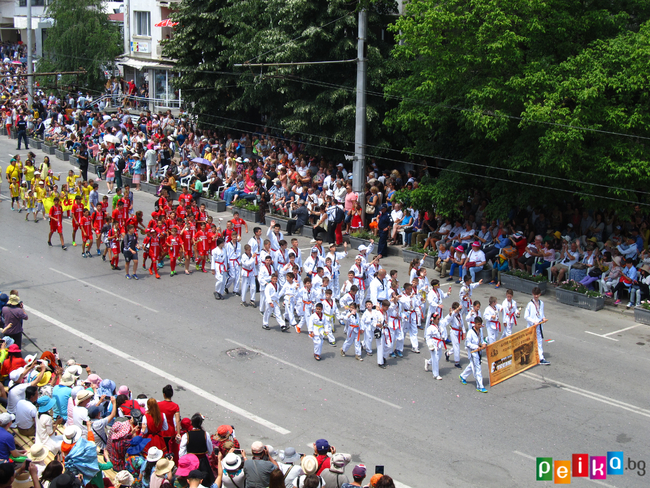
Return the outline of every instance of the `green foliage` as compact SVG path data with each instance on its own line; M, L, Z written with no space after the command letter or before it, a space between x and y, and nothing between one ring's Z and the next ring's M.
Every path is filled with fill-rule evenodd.
M118 25L109 21L108 15L102 11L104 4L101 0L51 0L46 10L47 16L54 20L54 26L48 30L43 49L43 57L38 64L38 72L61 71L76 71L84 68L88 74L79 76L80 84L89 88L101 90L105 82L103 66L111 64L118 55L122 53L122 36ZM73 75L62 76L59 85L76 83L77 76Z
M260 115L266 116L266 124L286 130L286 134L297 133L316 134L320 137L299 136L308 143L310 152L324 154L322 145L352 152L350 145L339 141L354 140L355 111L356 63L283 67L234 67L239 63L271 63L308 62L355 59L357 55L357 3L343 0L246 0L210 1L184 0L172 18L180 23L172 40L165 45L165 55L178 60L182 75L175 82L205 127L212 125L253 131L260 123ZM390 55L390 35L383 41L379 35L391 19L385 14L395 8L392 0L373 1L368 14L368 90L380 92L393 71ZM383 97L369 96L367 101L368 143L385 148L396 144L397 140L382 123L386 110L391 106ZM330 151L329 155L341 156L340 151Z
M360 239L369 240L374 239L375 237L373 233L364 229L353 232L349 234L351 235L349 236Z
M562 282L559 286L560 288L578 293L583 294L589 297L598 297L603 296L598 292L587 289L584 285L580 283L573 280L568 280L570 281Z
M387 96L407 96L386 118L387 126L407 132L413 141L408 151L468 162L444 163L440 177L424 194L446 214L455 210L455 200L477 188L487 188L493 197L487 212L492 217L503 217L511 206L553 204L576 195L587 204L614 206L620 210L628 204L607 199L638 200L635 190L644 190L649 183L650 155L647 141L567 127L578 126L598 130L650 136L650 81L646 75L650 40L650 3L643 0L578 2L525 0L412 0L405 4L406 12L391 28L401 42L392 51L405 76L391 80L386 87ZM533 172L544 176L524 175L513 171ZM553 187L553 191L536 186Z
M233 206L238 208L245 209L250 211L255 212L259 211L259 206L255 204L254 204L247 200L242 198L234 202Z
M522 270L511 270L503 273L522 279L538 283L548 281L548 280L545 274L532 275Z

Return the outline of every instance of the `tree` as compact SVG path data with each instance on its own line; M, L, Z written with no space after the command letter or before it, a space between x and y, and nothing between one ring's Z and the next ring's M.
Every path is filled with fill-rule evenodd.
M166 52L180 62L184 70L177 82L187 100L194 104L194 110L204 122L235 127L239 120L249 123L238 125L246 130L253 130L264 119L268 125L292 133L313 145L312 152L326 152L321 145L353 152L352 146L335 141L354 141L356 63L312 65L291 67L237 68L238 63L269 63L308 62L355 59L357 55L357 3L340 0L230 0L226 2L209 2L192 10L193 0L185 0L174 19L180 22ZM388 14L394 11L395 2L383 0L369 5L368 56L369 60L368 89L379 93L392 71L389 59L391 35L381 40L381 32L388 24ZM380 96L368 96L368 144L390 146L395 139L381 123L389 104ZM200 24L209 18L214 34L208 37Z
M88 88L100 89L105 81L103 67L113 62L116 57L122 53L122 37L118 25L110 21L107 14L102 11L103 5L102 0L51 0L45 13L54 20L54 26L48 30L48 35L44 43L43 56L38 65L38 70L42 72L55 71L76 71L84 68L87 73L80 78ZM62 83L75 78L63 78Z
M647 187L650 155L648 149L650 121L646 56L650 45L649 29L650 3L641 0L584 2L559 0L540 2L536 0L413 0L406 4L406 14L391 27L401 42L392 52L407 75L391 81L386 88L387 95L404 97L397 108L389 113L386 123L411 135L410 153L436 155L445 168L435 183L440 204L451 213L458 197L465 198L473 188L485 187L493 194L489 209L493 216L503 216L511 206L552 204L576 197L588 204L626 209L626 200L648 199L637 192ZM608 133L638 134L637 139Z

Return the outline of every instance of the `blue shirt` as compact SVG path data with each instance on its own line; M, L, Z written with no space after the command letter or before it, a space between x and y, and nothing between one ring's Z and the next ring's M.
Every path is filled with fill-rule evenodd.
M68 401L71 395L71 387L66 386L58 384L54 387L52 392L52 396L55 400L55 404L53 408L54 418L60 417L67 421L67 411Z
M628 269L626 265L623 269L623 274L629 278L630 280L635 281L637 280L637 269L633 266L629 267ZM632 284L625 284L625 286L629 288Z
M0 427L0 459L4 460L8 460L11 452L16 449L13 435L8 432L4 427Z

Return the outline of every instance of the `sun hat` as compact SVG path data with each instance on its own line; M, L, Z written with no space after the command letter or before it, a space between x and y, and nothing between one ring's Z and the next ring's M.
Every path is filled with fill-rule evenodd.
M98 375L94 374L90 374L87 379L86 381L87 381L97 387L101 384L102 380Z
M52 398L48 396L42 396L38 398L37 403L39 413L43 413L48 411L52 409L56 403L56 401Z
M227 437L231 435L233 431L232 427L229 425L222 425L218 427L217 431L217 435L222 438L223 438Z
M222 461L222 465L223 469L230 471L234 471L238 470L241 466L243 461L241 457L236 454L231 452L224 457Z
M187 454L180 457L178 463L178 467L176 472L176 476L183 477L187 477L191 471L197 469L199 466L199 460L197 456L193 454Z
M455 251L459 252L463 252L465 251L463 247L461 246L459 246L455 248Z
M16 344L12 344L12 345L8 347L8 352L11 353L19 353L21 352L21 348L17 345Z
M72 398L76 398L76 396L80 391L84 390L83 386L78 385L71 388L71 396Z
M9 377L10 381L15 382L13 383L17 382L23 372L25 368L20 367L14 370L9 373Z
M330 466L330 471L339 474L343 474L345 467L351 460L351 454L337 453L332 456Z
M46 385L50 382L52 375L53 374L49 371L45 371L41 379L38 383L37 385L38 387L42 387Z
M251 451L256 454L263 452L264 448L265 447L263 443L259 441L256 441L252 443L251 447Z
M560 231L556 231L552 234L558 239L559 239L563 236L562 235Z
M107 396L112 396L114 393L116 387L115 382L109 379L105 379L101 381L101 382L96 394L100 396L104 395Z
M67 367L65 371L71 375L77 377L81 375L83 370L82 370L81 366L74 364L76 365L71 365Z
M8 336L4 336L2 339L4 340L7 347L13 346L15 342L14 339Z
M127 450L127 454L132 455L137 455L141 453L146 445L151 441L151 439L140 437L142 436L134 436L130 442L130 446Z
M47 447L42 444L33 444L30 448L27 457L33 461L33 462L37 462L42 461L48 457L49 451Z
M11 423L15 420L15 416L14 415L7 412L4 412L0 414L0 426L3 426Z
M117 391L118 396L119 395L124 395L128 397L130 392L128 388L129 387L125 385L121 385Z
M111 440L118 440L127 436L131 431L131 427L128 421L118 421L113 424L111 432Z
M622 260L620 256L617 256L613 258L613 262L617 264L615 265L621 266L621 262Z
M472 243L472 247L480 247L481 245L482 244L478 241L476 241Z
M352 472L352 476L356 478L364 478L366 475L366 469L365 465L361 464L355 466Z
M156 476L161 477L168 473L172 471L175 465L174 461L164 458L157 460L155 471ZM153 447L150 449L153 450Z
M93 397L93 393L87 390L83 390L79 392L78 392L76 396L76 400L77 404L89 399Z
M124 486L125 487L131 487L134 481L134 477L126 470L122 470L115 475L114 482L116 487Z
M300 456L293 447L287 447L284 451L280 451L279 457L281 461L287 464L292 464L296 465L300 463Z
M75 378L73 375L66 371L62 376L59 382L60 385L71 387L75 382Z
M9 297L8 301L8 305L16 306L17 305L20 303L20 299L18 295L12 294Z
M307 455L302 458L301 463L301 467L305 475L309 475L314 474L318 471L318 463L316 457L312 455Z
M162 450L161 450L155 446L151 446L148 450L147 457L146 455L147 462L156 462L162 458L164 454Z
M36 359L35 355L26 355L24 359L27 367L28 366Z
M50 488L80 488L81 484L78 478L69 471L65 471L65 472L53 479L50 483Z
M78 441L82 434L81 430L78 426L70 425L65 428L63 435L63 441L69 444L73 444Z
M598 241L596 237L590 237L592 238L588 238L587 241L590 241L594 243L597 243Z

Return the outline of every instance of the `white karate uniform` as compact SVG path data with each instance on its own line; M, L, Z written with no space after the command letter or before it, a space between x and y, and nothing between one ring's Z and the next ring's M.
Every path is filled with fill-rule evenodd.
M465 343L469 360L469 364L461 374L461 377L466 381L470 373L474 375L478 389L483 389L483 383L481 367L481 352L470 352L477 349L481 344L481 339L474 329L470 328L468 331Z
M372 302L374 306L381 306L381 302L389 297L389 292L388 294L389 287L388 282L386 277L381 281L378 277L374 277L371 281L369 287L369 298Z
M476 283L471 283L468 288L465 283L463 283L459 292L459 296L460 302L463 308L462 312L462 316L465 317L469 312L472 308L472 290L480 284ZM468 331L471 326L468 322L466 324Z
M297 321L295 317L295 303L296 297L299 291L299 284L295 279L291 284L287 280L281 289L279 296L284 298L284 317L288 320L290 325L295 327L297 325Z
M246 303L246 295L248 290L250 296L250 300L254 302L255 300L256 286L255 281L256 265L255 267L256 257L253 253L249 257L245 252L241 258L241 301Z
M323 337L326 333L325 326L326 320L323 314L319 314L315 312L307 318L309 331L313 331L314 354L319 356L321 355L322 347Z
M261 238L251 237L248 242L248 244L251 248L251 255L256 256L255 267L255 276L257 276L260 263L259 258L261 252L263 248Z
M274 284L271 282L266 285L264 294L265 308L263 319L263 325L268 327L269 318L272 313L283 330L286 325L279 303L279 291L280 289L278 284Z
M434 377L439 377L439 361L443 348L446 349L446 346L444 340L441 335L439 327L434 324L436 323L430 323L425 332L425 340L430 351L431 358L427 362L431 367Z
M366 267L362 262L360 265L354 264L351 267L349 271L353 272L355 276L354 281L358 288L358 291L356 295L356 302L360 307L365 299L366 291L365 275Z
M280 231L277 236L273 231L271 227L269 227L267 231L267 236L271 244L271 250L274 251L278 251L280 247L279 242L279 241L284 240L284 237L282 232Z
M499 320L499 312L501 311L501 307L499 305L495 305L495 307L488 305L483 312L483 316L485 323L487 331L487 342L490 344L494 342L498 339L498 336L501 332L501 324Z
M401 325L405 335L408 331L411 344L413 349L419 350L417 328L417 313L414 306L414 296L401 294L399 300L401 311Z
M340 290L340 265L339 260L343 259L347 256L348 252L338 252L334 253L328 252L325 258L330 257L332 261L331 282L331 288L333 292L333 297L338 297Z
M361 356L362 348L362 341L361 336L364 332L361 327L359 316L357 313L348 312L344 320L347 326L347 332L345 341L342 347L344 354L348 349L354 343L355 353L356 356Z
M311 322L309 319L315 306L314 295L312 289L308 290L303 285L298 294L296 300L296 307L298 314L301 318L297 327L303 328L307 324L309 334L312 333Z
M431 288L427 296L427 301L429 305L428 319L427 319L426 323L430 323L430 316L435 315L438 319L442 319L443 312L442 305L442 301L448 296L439 286L435 288ZM442 327L441 325L440 330L441 336L445 341L448 337L447 330L446 326Z
M233 287L233 292L240 292L241 262L241 247L238 242L230 241L225 245L226 253L228 257L228 273L229 275L226 287Z
M259 267L258 280L260 288L260 303L259 308L261 313L263 313L266 307L266 300L263 299L263 295L265 292L266 286L271 280L271 275L273 274L274 270L272 265L268 265L262 261Z
M375 315L376 310L372 309L370 310L365 310L361 317L360 324L364 334L364 342L363 346L365 347L366 353L371 354L372 352L372 341L374 338L374 330L376 326L378 319L376 313ZM380 317L381 319L381 313L379 313Z
M460 345L464 339L466 330L461 315L460 311L454 314L449 314L439 322L439 328L441 336L444 339L442 331L447 329L447 325L451 327L451 330L449 336L451 338L454 360L455 365L460 363Z
M519 314L517 307L517 304L515 300L510 301L506 298L503 302L501 306L502 310L503 322L503 330L502 334L500 338L506 337L512 334L512 327L516 325L516 320Z
M395 351L403 352L404 338L404 332L402 326L400 305L399 300L396 304L392 302L387 312L388 318L388 327L391 339L391 347L389 351L389 354Z
M215 292L223 295L225 292L225 286L228 275L226 260L226 255L225 250L219 247L215 247L212 251L211 256L211 269L215 271L216 284L215 285Z
M301 269L303 266L303 262L300 249L298 248L290 247L292 248L288 248L288 254L292 252L294 253L295 257L295 262Z
M389 356L393 347L393 342L391 332L388 323L389 317L388 312L384 314L382 311L375 311L378 312L376 326L381 329L381 337L376 340L377 350L377 364L385 364L386 360Z
M320 301L324 298L324 294L323 283L322 277L316 274L312 278L312 289L314 296L315 301Z
M303 270L307 276L312 277L316 274L317 267L324 267L324 261L319 256L313 257L310 255L305 261L303 265Z
M534 303L534 299L531 299L526 308L524 318L527 322L529 327L539 323L545 318L544 309L544 302L539 299L538 305ZM537 326L536 334L537 336L539 359L540 361L544 359L543 348L543 337L542 324Z
M279 271L289 262L289 258L288 253L285 249L280 248L277 252L272 252L272 256L274 265L274 268L278 274L278 281L281 287L283 286L285 281L285 275Z
M342 321L347 313L347 308L352 303L357 301L355 296L352 295L352 292L348 292L339 300L339 304L341 308L338 318Z

